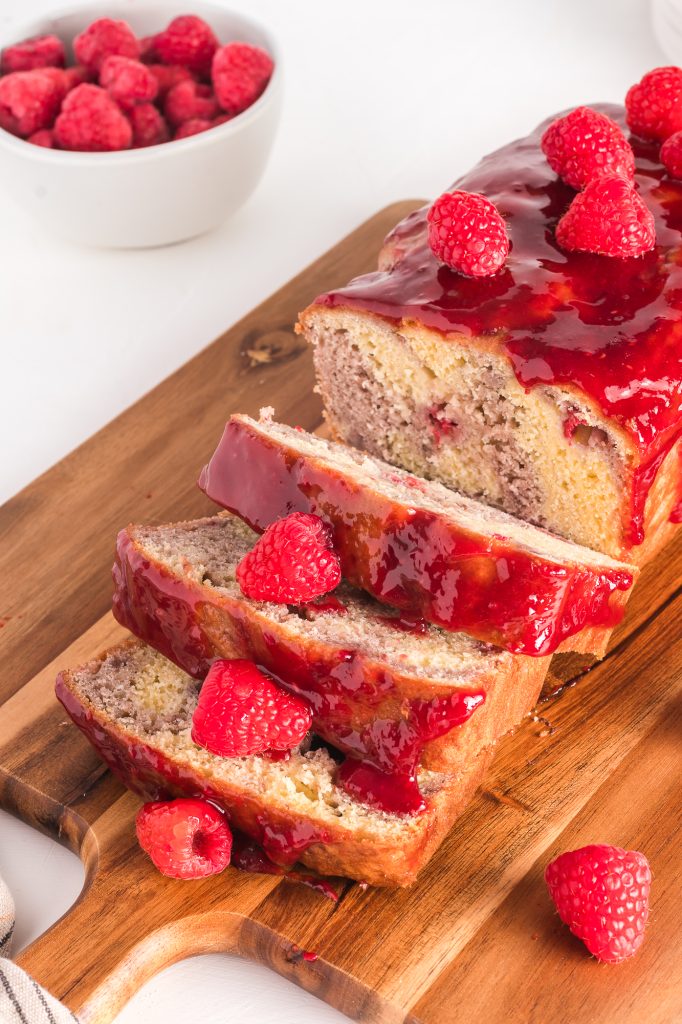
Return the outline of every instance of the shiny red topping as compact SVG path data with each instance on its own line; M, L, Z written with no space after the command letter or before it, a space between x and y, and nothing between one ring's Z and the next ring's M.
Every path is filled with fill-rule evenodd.
M151 102L156 97L158 89L158 82L156 76L140 61L117 55L108 56L102 63L99 82L122 107L129 108L139 103Z
M62 78L62 73L55 69L40 69L32 71L16 72L0 78L0 127L14 134L25 138L43 129L51 128L66 90Z
M644 139L662 141L682 128L682 69L674 65L655 69L644 75L640 82L630 88L626 95L625 103L628 125L634 133Z
M556 233L557 243L566 250L593 253L613 257L626 258L640 256L654 248L656 241L655 221L652 214L631 184L618 176L599 178L590 182L580 194L575 197L568 210L557 224Z
M170 877L184 879L200 879L220 872L230 863L232 836L225 817L216 807L201 799L181 798L166 802L159 801L144 804L136 817L136 830L139 843L161 873Z
M312 718L309 707L304 701L280 688L251 662L243 660L217 660L212 666L203 684L192 722L192 740L217 756L230 757L246 756L271 750L289 750L298 744L310 729Z
M219 45L217 38L208 24L196 15L183 15L173 19L165 30L159 33L154 39L154 49L160 61L166 64L182 65L201 74L208 74L213 56Z
M599 961L618 963L632 956L641 946L648 917L651 873L647 858L641 853L607 845L591 845L561 855L549 864L545 873L546 883L561 919Z
M271 523L254 547L239 563L236 573L242 592L251 599L296 604L308 602L333 590L341 581L340 562L332 547L331 533L328 526L316 515L297 512Z
M125 21L108 18L101 18L92 23L74 39L73 48L77 62L83 65L91 72L99 73L102 63L108 56L119 55L138 60L140 53L140 46L131 28Z
M104 89L90 84L83 84L69 92L62 105L61 111L55 123L55 136L60 147L67 150L88 151L115 151L129 148L132 142L132 126L116 103Z
M265 89L273 72L274 64L269 54L258 47L235 41L219 48L215 54L212 65L212 79L216 95L221 107L228 113L235 115L244 110L256 101Z
M682 179L682 129L668 138L663 144L660 151L660 158L669 175L673 178Z
M603 114L588 107L578 107L570 113L553 121L545 131L541 141L542 149L551 167L567 184L576 189L582 189L593 179L614 174L631 180L634 174L634 154L618 124Z
M34 70L43 67L63 67L65 63L65 50L62 41L54 35L43 35L28 39L5 48L0 58L0 74L5 75L13 72Z
M497 273L503 265L509 252L509 241L504 221L493 203L483 195L459 191L443 193L430 207L427 218L429 225L428 238L431 249L439 261L461 274L470 277L486 277Z

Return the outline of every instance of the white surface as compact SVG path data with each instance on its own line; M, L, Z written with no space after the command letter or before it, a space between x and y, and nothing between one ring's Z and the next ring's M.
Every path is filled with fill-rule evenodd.
M257 192L232 221L208 236L176 247L145 252L105 252L80 249L55 241L1 196L0 303L3 386L1 416L3 497L13 493L146 391L375 210L398 198L434 195L485 152L529 130L549 113L584 102L622 99L628 86L664 59L651 34L647 0L419 0L326 0L234 0L232 5L265 22L279 39L286 61L284 116L270 165ZM331 1024L346 1019L265 970L226 958L206 957L178 965L147 986L119 1019L119 1024L249 1023L254 1024ZM76 890L77 871L42 839L0 816L0 870L6 860L23 891L24 927L46 927ZM50 9L45 0L2 0L0 30ZM29 880L49 867L53 882L39 890Z

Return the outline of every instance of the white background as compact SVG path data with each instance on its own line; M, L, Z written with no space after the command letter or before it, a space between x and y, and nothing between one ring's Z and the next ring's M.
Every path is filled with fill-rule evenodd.
M285 62L285 105L281 128L265 178L248 204L229 222L209 236L167 249L139 252L112 252L78 249L48 235L0 194L1 500L11 495L144 393L373 212L395 199L436 195L485 152L525 132L553 111L597 100L621 101L628 86L654 65L667 63L653 39L645 0L333 0L234 0L232 5L264 21L278 37ZM200 1019L203 1024L341 1024L342 1016L265 969L225 957L204 957L178 965L147 985L118 1019L118 1024L178 1024ZM41 932L69 906L81 887L81 867L64 850L0 812L0 869L15 890L19 914L19 939L23 944ZM54 7L54 0L0 0L0 38L13 35L17 26Z

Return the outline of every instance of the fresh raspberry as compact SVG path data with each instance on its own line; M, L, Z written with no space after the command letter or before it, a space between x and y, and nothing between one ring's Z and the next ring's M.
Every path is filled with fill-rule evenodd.
M53 68L48 68L22 72L15 72L0 78L0 126L11 133L25 138L44 128L50 128L53 124L65 94L65 86L61 76L63 72Z
M494 275L503 265L509 252L509 241L504 221L493 203L483 195L461 191L445 192L432 205L428 213L430 247L440 261L454 270L467 276L478 277Z
M641 81L628 90L625 101L627 123L634 133L645 139L662 141L682 128L682 69L674 66L656 68L644 75Z
M44 35L31 38L5 48L2 52L0 59L0 74L8 74L13 72L33 70L37 68L50 67L65 67L65 50L62 42L56 35Z
M158 81L154 74L144 65L139 61L115 55L108 57L102 62L99 79L100 83L119 104L126 110L141 102L151 102L156 96L158 89Z
M156 77L158 86L157 101L162 100L173 87L182 81L189 80L193 80L193 75L189 70L179 65L166 65L153 63L147 66L149 70Z
M216 99L210 86L198 84L195 80L181 81L168 92L164 105L164 114L171 125L177 126L188 120L198 118L210 120L219 113L219 109Z
M79 85L93 80L91 74L83 65L76 65L67 68L62 71L63 79L65 83L65 91L68 92L75 88Z
M651 873L647 858L641 853L607 845L591 845L561 855L548 865L545 872L546 883L561 919L597 959L611 963L618 963L633 955L641 945L648 916Z
M202 686L192 722L192 740L215 755L226 757L238 757L261 753L271 750L290 750L299 743L310 729L312 719L310 709L304 701L281 688L252 662L244 660L219 660L214 662Z
M141 148L168 142L170 137L167 125L162 115L152 103L141 103L134 106L128 113L133 133L133 140L132 144L134 148Z
M564 250L590 252L608 256L624 258L640 256L654 247L656 241L654 217L631 183L618 176L597 178L576 196L556 227L556 240Z
M567 115L552 122L542 136L542 149L551 167L567 184L576 189L582 189L590 180L607 175L617 174L627 179L632 179L634 175L634 154L619 126L608 117L588 107L578 107Z
M43 129L34 133L28 137L27 141L32 144L46 148L56 148L56 143L53 131L49 129Z
M150 36L143 37L138 40L139 46L139 59L144 63L149 64L157 62L159 59L155 44L156 36L151 34Z
M131 124L114 101L104 89L94 85L83 84L68 93L62 105L62 110L55 123L55 136L58 144L62 149L80 151L115 151L129 148L132 141L132 131Z
M90 71L98 74L105 58L114 55L124 56L133 59L138 59L140 50L138 41L129 25L124 21L117 21L110 18L101 18L92 23L74 39L73 48L77 61Z
M213 127L214 125L213 121L202 118L192 118L181 123L173 136L174 140L178 140L190 137L203 132Z
M136 816L136 833L140 845L161 873L172 878L189 879L199 879L221 872L230 862L232 847L232 834L224 816L216 807L201 799L182 798L166 802L151 802L143 805Z
M251 551L246 554L237 566L236 575L243 594L251 599L295 604L304 603L331 591L339 584L341 577L339 558L333 550L330 527L318 517L311 514L296 512L271 524L259 539Z
M682 131L678 131L666 139L660 150L660 158L668 173L672 177L678 179L682 179Z
M221 47L217 50L213 59L211 75L215 91L219 104L226 112L235 115L252 105L264 91L272 74L274 64L269 54L260 48L246 43L234 42Z
M218 40L209 25L196 15L185 15L174 18L165 30L156 35L154 42L155 48L161 62L167 64L179 64L201 74L209 74L212 58L219 45Z

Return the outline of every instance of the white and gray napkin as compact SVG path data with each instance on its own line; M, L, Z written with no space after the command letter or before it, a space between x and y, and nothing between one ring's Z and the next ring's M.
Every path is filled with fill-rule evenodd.
M74 1014L50 995L9 958L14 930L15 916L14 900L1 877L0 880L0 1024L73 1024L78 1021Z

